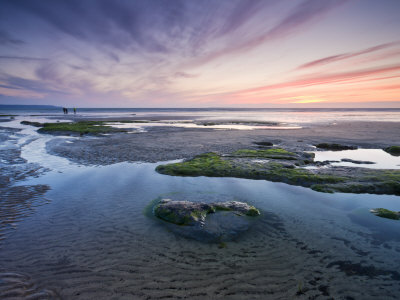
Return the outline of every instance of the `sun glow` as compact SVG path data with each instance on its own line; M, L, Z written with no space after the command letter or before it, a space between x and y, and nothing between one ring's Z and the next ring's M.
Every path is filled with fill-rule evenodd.
M305 97L297 97L293 100L296 100L289 103L299 103L303 104L310 103L316 103L323 102L327 101L323 99L319 99L303 96Z

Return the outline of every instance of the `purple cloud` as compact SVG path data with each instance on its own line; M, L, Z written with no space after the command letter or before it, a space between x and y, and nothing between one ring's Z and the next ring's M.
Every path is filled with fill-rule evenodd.
M49 60L46 58L29 57L27 56L14 56L0 55L0 59L7 60L13 60L30 61L42 61Z
M304 29L304 27L325 14L348 1L349 0L306 0L295 7L292 11L274 26L264 33L254 36L246 40L239 39L240 43L235 45L230 44L225 48L208 54L198 60L195 64L202 64L228 54L240 53L254 48L266 42L277 39L284 38L293 33Z
M198 77L198 75L186 73L187 72L176 72L174 75L174 77L181 78L193 78Z
M42 93L50 93L63 94L65 95L69 93L49 87L48 86L48 85L40 80L33 80L15 76L9 76L5 75L0 77L0 81L3 82L2 86L11 89L25 90L37 92Z
M0 45L17 45L24 44L24 41L17 39L13 37L7 32L3 30L0 29Z

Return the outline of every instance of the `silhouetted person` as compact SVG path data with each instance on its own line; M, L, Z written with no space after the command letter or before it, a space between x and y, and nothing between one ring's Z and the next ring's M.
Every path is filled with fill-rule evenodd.
M63 107L63 114L66 114L66 109L67 108Z
M76 108L75 107L73 108L74 114L76 114Z

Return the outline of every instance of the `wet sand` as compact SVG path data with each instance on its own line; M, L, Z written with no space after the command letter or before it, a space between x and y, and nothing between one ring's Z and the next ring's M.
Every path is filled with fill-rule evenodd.
M229 130L193 129L174 127L150 127L147 132L142 133L122 134L92 138L88 137L73 141L73 143L66 143L65 139L61 140L55 139L47 145L50 152L83 164L95 164L102 165L126 161L134 162L136 161L153 162L189 158L195 155L207 152L215 152L226 153L245 148L258 148L253 142L268 141L291 150L312 150L312 145L325 142L359 146L365 148L381 148L398 144L400 137L400 123L390 122L348 122L336 124L312 124L300 129L276 130L272 129L264 130Z
M20 130L12 128L0 127L0 142L4 147L0 147L0 254L2 249L7 242L7 238L15 233L18 229L19 223L34 213L37 208L50 202L51 201L44 196L50 188L47 184L22 184L24 180L42 175L46 170L38 164L28 163L25 159L21 158L21 145L16 144ZM5 265L5 259L0 264L0 299L59 299L58 295L54 292L41 287L36 284L36 280L31 278L31 276L23 272L17 272L4 269Z

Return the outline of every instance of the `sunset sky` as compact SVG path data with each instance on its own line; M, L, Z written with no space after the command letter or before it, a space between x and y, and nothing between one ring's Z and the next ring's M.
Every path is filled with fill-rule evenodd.
M310 0L302 1L250 0L240 1L166 0L162 1L60 0L0 0L0 104L46 104L85 107L394 107L400 107L400 0Z

